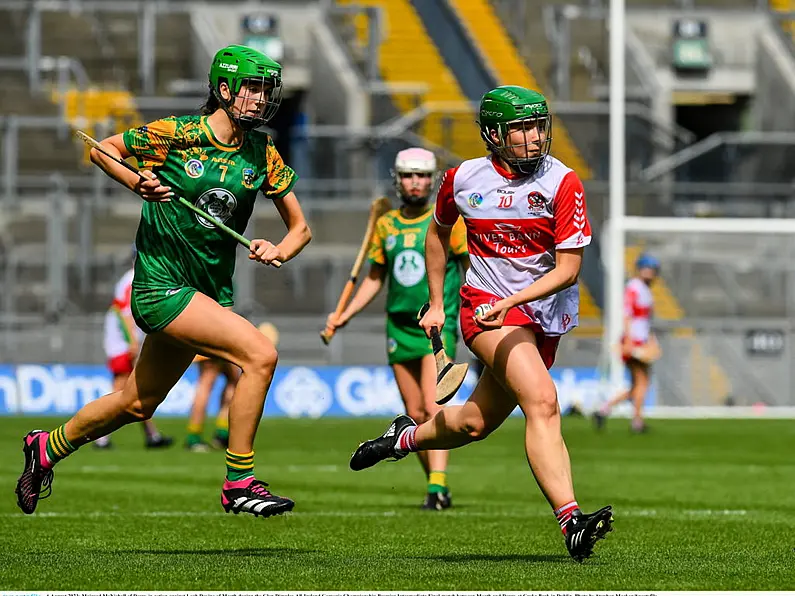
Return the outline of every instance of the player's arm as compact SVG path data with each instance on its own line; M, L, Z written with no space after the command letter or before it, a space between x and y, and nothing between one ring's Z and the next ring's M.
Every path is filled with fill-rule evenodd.
M267 137L265 156L267 175L263 184L260 188L266 198L272 199L287 229L287 233L276 246L266 240L258 239L253 241L249 258L262 262L266 264L275 259L285 262L296 256L311 240L312 234L297 198L292 190L298 178L294 170L285 164L277 150L271 138Z
M444 280L450 242L451 228L438 225L436 221L432 220L427 231L425 247L425 256L431 309L437 309L444 310L443 295Z
M374 300L382 288L386 277L386 267L376 263L371 263L368 275L362 282L349 304L345 309L336 322L335 327L341 327L345 325L356 315Z
M374 299L380 291L386 278L388 267L387 254L384 249L385 240L389 233L387 229L388 216L384 215L377 220L369 242L368 253L368 259L371 265L368 275L362 282L348 305L339 316L334 311L327 316L327 329L334 330L345 325Z
M311 232L297 198L291 190L282 197L272 199L287 229L287 233L276 246L264 239L253 240L249 258L266 262L276 259L285 262L296 256L311 240L312 236Z
M556 249L556 267L526 288L508 299L515 306L521 305L553 295L573 285L577 282L582 263L583 249Z
M497 302L490 311L478 320L488 327L497 327L501 326L507 312L511 308L551 296L572 286L577 282L582 266L583 249L591 242L591 229L586 216L586 208L584 192L581 181L572 170L563 178L553 200L555 247L555 267L543 276L515 294Z
M168 201L173 195L171 187L163 185L157 177L148 169L142 170L141 174L149 180L144 180L139 176L125 168L97 150L93 148L90 151L90 160L96 165L108 176L148 201ZM123 134L118 134L104 139L101 143L108 153L123 160L134 155L126 145Z
M437 196L433 218L426 233L425 249L426 274L428 279L430 308L420 321L420 325L429 337L432 326L442 330L445 321L443 291L445 272L453 227L460 216L455 201L454 181L456 175L457 167L445 171Z

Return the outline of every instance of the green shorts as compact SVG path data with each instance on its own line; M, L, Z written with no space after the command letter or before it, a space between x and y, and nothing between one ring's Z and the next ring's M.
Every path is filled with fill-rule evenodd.
M153 333L163 329L180 315L189 304L193 296L198 290L192 287L183 287L167 289L161 288L142 288L133 286L131 297L131 308L134 319L139 328L147 334ZM220 303L222 307L233 306L232 301L225 303Z
M387 352L389 365L421 358L426 355L433 354L431 343L418 323L416 316L408 313L392 313L387 315L386 335L387 339ZM448 331L446 324L441 336L447 354L451 359L455 358L457 343L457 330L455 318L451 317L447 319L451 327Z

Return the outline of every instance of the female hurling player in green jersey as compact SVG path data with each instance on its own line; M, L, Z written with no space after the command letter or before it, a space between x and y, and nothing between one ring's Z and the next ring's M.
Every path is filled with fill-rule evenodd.
M343 326L374 299L386 281L387 285L387 353L407 414L415 420L427 420L440 409L435 402L436 370L431 343L417 322L417 312L429 297L425 265L425 236L434 211L428 203L438 173L435 158L432 152L419 148L410 148L398 153L392 173L397 194L402 203L400 208L386 213L377 222L369 252L371 266L368 277L364 280L345 311L338 317L333 313L328 317L327 328L333 330ZM461 280L460 265L467 269L469 264L463 219L451 231L450 252L444 290L444 303L450 324L444 328L442 336L447 354L454 358L457 340L456 320L458 316ZM423 509L440 510L450 507L451 501L446 479L448 451L435 450L417 453L429 482Z
M81 446L129 423L149 419L198 353L228 361L243 370L229 412L229 446L226 456L227 472L220 499L225 510L268 516L292 510L294 502L272 494L253 474L253 443L278 358L275 346L248 321L230 310L233 304L233 277L236 244L210 221L181 206L173 197L184 197L241 234L245 229L260 191L274 203L288 231L277 245L260 238L251 242L249 258L260 263L285 262L296 256L310 241L311 234L294 192L295 173L283 163L269 135L255 129L273 117L281 101L281 66L257 50L235 45L221 49L215 56L209 73L210 95L202 115L165 118L104 140L103 146L118 158L136 157L146 176L142 179L93 149L90 157L105 173L145 199L135 242L138 250L132 289L132 312L138 326L148 334L133 372L123 389L85 405L71 420L50 432L33 431L24 438L25 467L16 487L19 507L26 513L33 513L42 491L51 486L53 466Z

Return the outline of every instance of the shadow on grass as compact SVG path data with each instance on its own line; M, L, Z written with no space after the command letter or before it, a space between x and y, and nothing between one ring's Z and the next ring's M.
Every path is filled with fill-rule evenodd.
M211 548L203 549L199 548L195 549L145 549L103 550L102 552L108 554L158 555L206 555L210 556L227 555L238 557L259 557L293 555L300 555L320 552L313 549L289 548L285 547L255 548L248 547L246 548L237 548L223 549Z
M502 555L478 553L471 553L469 554L452 554L415 557L420 559L451 563L502 562L541 563L562 563L573 562L569 556L561 554L506 554Z

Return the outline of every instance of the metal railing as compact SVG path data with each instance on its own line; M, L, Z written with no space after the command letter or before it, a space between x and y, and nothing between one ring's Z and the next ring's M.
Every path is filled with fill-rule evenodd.
M148 95L154 92L156 72L155 66L155 39L158 15L167 14L188 14L194 7L192 2L176 0L161 0L154 2L147 0L132 0L121 2L101 0L0 0L0 8L11 10L25 11L27 15L27 23L25 57L25 66L28 74L31 91L39 91L41 87L42 57L42 21L41 17L43 12L67 12L94 15L101 13L108 13L137 15L139 21L137 45L138 54L137 63L137 73L141 90ZM97 29L100 41L104 35L101 30ZM102 45L113 51L107 42Z

